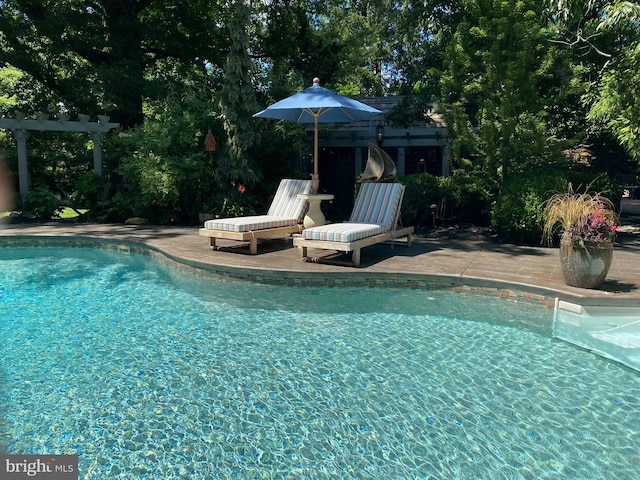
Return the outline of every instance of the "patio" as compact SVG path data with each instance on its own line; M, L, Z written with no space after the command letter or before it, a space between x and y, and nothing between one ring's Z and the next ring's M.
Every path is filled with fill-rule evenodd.
M345 284L355 278L372 285L409 283L419 288L483 288L503 297L517 293L551 299L557 297L563 300L584 305L623 306L640 306L640 200L627 200L624 206L619 238L614 251L613 265L601 290L586 290L564 285L556 248L514 246L485 240L445 239L416 234L411 248L406 248L400 240L396 245L382 244L369 247L363 251L362 266L357 268L339 263L306 263L301 261L299 251L291 246L291 240L278 240L262 244L258 255L248 255L248 246L221 242L222 246L228 245L228 249L212 252L206 240L198 235L198 227L172 227L61 223L39 224L4 224L0 230L0 245L19 244L24 236L42 239L44 244L55 238L72 241L82 238L134 245L139 243L180 263L238 277L267 282L289 280L293 283L310 282L321 284Z

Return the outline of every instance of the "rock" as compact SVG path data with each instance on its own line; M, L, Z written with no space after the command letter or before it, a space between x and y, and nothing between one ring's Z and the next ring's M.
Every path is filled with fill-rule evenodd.
M149 220L145 218L141 217L132 217L127 219L126 218L125 224L128 225L145 225L149 224Z

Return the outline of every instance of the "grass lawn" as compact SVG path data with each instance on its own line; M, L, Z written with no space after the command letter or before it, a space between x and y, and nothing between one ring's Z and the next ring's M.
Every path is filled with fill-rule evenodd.
M64 220L68 220L73 219L78 217L79 215L76 211L70 208L66 207L65 207L63 211L59 214L58 218ZM87 209L79 209L78 211L82 214L88 211Z
M58 216L52 217L52 219L56 220L60 219L61 220L71 220L78 217L79 215L76 211L66 206ZM9 211L5 212L0 212L0 218L6 217L14 213L18 214L20 212L14 212ZM88 209L77 209L82 214L88 211Z

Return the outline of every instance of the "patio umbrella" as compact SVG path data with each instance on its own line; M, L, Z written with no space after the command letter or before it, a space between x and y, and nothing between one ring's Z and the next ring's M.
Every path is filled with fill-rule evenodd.
M285 120L297 123L314 123L314 190L317 191L318 179L318 123L354 122L354 121L371 119L383 112L361 102L342 96L331 90L321 87L318 78L314 78L312 86L300 92L275 103L264 110L253 115L252 117Z

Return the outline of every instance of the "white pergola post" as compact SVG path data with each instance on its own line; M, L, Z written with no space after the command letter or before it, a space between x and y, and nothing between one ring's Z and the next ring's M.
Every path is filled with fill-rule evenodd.
M442 147L442 176L445 177L449 176L450 172L449 173L448 151L448 144L444 144Z
M27 139L29 135L27 130L23 129L14 129L13 133L16 139L18 152L18 163L19 185L20 194L23 199L29 189L29 171L27 151Z
M92 132L91 136L93 143L94 172L96 176L102 176L102 160L103 162L102 153L102 141L104 137L104 133L98 132Z

